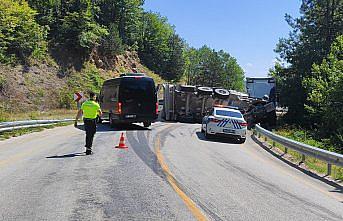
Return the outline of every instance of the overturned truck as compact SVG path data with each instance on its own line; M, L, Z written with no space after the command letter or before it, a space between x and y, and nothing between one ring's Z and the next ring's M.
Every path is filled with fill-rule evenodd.
M273 103L265 100L250 97L246 94L233 90L227 90L222 88L197 86L181 85L163 84L163 103L162 118L168 121L172 121L187 122L191 123L196 122L201 123L203 117L216 105L229 106L240 110L245 117L250 127L254 126L257 123L267 123L272 126L274 124L274 120L271 116L275 115L275 107Z

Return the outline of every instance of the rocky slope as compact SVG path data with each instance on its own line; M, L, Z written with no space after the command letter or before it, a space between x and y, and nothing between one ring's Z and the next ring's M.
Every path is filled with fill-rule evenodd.
M0 65L0 112L7 113L33 111L40 111L59 108L71 108L75 107L72 97L73 93L77 91L81 91L85 92L89 90L99 91L103 81L115 77L124 72L134 72L132 71L144 72L155 79L156 83L160 83L162 81L160 77L153 73L141 64L136 52L126 52L122 55L115 56L111 59L102 59L94 53L88 61L84 62L80 70L76 70L72 67L66 67L57 64L53 61L41 63L36 63L30 66L24 65L11 66L7 65Z

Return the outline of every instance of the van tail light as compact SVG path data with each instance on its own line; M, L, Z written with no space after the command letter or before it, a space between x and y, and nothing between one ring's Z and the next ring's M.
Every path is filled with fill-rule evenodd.
M118 114L122 114L122 103L120 102L118 102L117 107L117 112Z
M209 119L211 122L218 123L221 121L215 118L211 118Z
M245 122L239 122L239 125L243 127L247 127L248 124Z
M156 106L155 110L156 112L154 113L158 114L158 110L159 112L158 107L158 102L156 102Z

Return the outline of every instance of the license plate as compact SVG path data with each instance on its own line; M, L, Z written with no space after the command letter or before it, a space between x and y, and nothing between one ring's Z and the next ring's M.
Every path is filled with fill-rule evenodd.
M225 128L227 128L232 129L233 127L234 126L230 123L229 122L226 126L225 124Z
M129 118L136 118L136 115L127 115L124 117Z
M235 132L235 130L225 129L223 129L223 132L226 133L234 134Z

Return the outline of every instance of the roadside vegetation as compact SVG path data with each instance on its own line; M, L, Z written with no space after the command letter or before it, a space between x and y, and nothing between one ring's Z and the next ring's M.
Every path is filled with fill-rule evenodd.
M69 123L58 123L51 125L49 125L38 127L27 128L14 130L13 131L3 132L0 133L0 141L3 140L8 139L12 137L16 137L31 133L38 132L42 131L46 129L51 129L57 127L67 126L73 124L72 122L67 122Z
M206 46L196 49L191 47L177 34L173 25L164 17L157 13L143 10L144 0L105 0L97 1L85 0L81 1L73 0L68 1L52 0L0 0L0 110L2 114L1 120L11 119L12 114L34 111L46 111L59 108L66 109L72 109L76 106L72 99L72 94L77 91L83 91L92 90L98 93L103 80L115 77L124 72L145 72L154 79L156 83L169 82L177 82L193 84L202 84L210 86L221 86L239 90L243 89L243 82L244 74L234 57L223 51L218 52Z
M266 141L267 143L272 149L275 153L289 161L295 164L300 164L305 165L306 169L317 174L321 176L326 176L328 171L327 170L327 163L318 159L312 157L306 156L304 162L302 158L302 154L287 148L287 154L286 152L286 148L282 145L274 142L262 136L261 141ZM276 133L284 137L294 140L316 147L324 149L329 149L330 151L330 146L328 146L324 143L318 141L314 139L309 131L294 128L286 127L277 131ZM338 182L343 182L343 168L332 164L331 178Z
M71 119L75 118L76 114L77 111L72 109L53 109L55 110L41 111L32 111L19 113L15 113L11 114L3 112L0 111L0 122L9 121L32 120L36 120L43 119L49 120L56 119L58 120L63 119Z
M280 39L275 51L280 55L279 61L269 73L276 78L279 92L280 104L288 108L288 112L283 118L281 123L292 125L297 125L292 128L302 128L302 130L283 127L278 131L302 142L308 142L312 145L317 146L321 148L343 153L343 66L343 1L327 0L315 0L311 1L303 0L300 10L301 16L295 19L286 14L286 20L292 29L289 37ZM306 131L306 137L301 136Z

